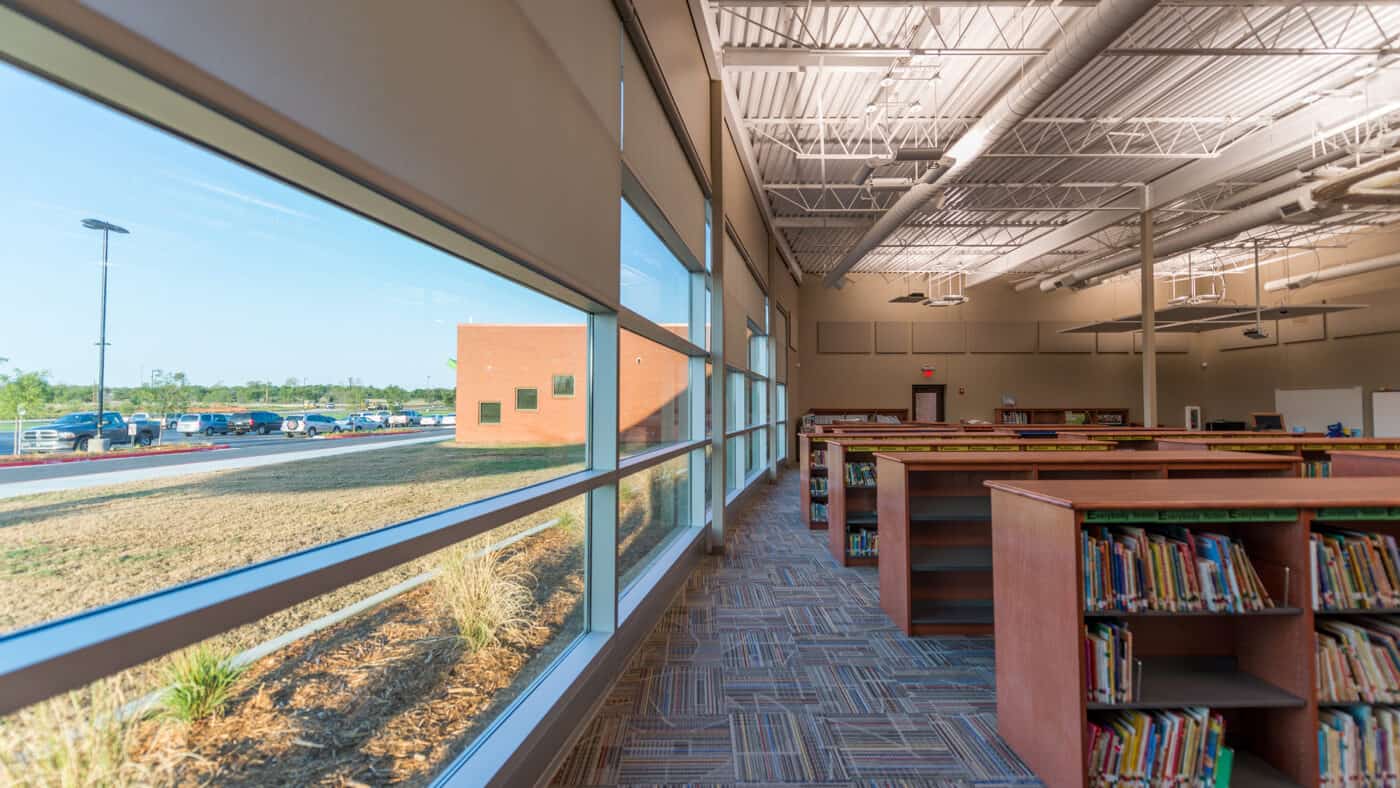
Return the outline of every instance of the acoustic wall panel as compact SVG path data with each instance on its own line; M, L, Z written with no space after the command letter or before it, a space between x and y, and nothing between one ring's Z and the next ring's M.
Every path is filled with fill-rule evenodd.
M967 323L967 339L969 351L973 353L1035 353L1038 334L1036 322L1003 322L979 321Z
M1125 333L1095 333L1097 353L1129 353L1133 350L1132 334L1124 332Z
M966 353L966 324L959 321L917 321L912 323L911 339L913 353Z
M824 354L868 354L872 352L872 323L864 321L818 321L817 326L817 352Z
M1082 333L1074 334L1062 334L1058 331L1080 324L1073 321L1040 321L1038 325L1038 347L1040 353L1092 353L1095 345L1094 335Z
M1184 354L1190 351L1191 334L1177 333L1156 333L1156 351L1160 354ZM1136 332L1132 334L1133 340L1133 352L1142 353L1142 334Z
M1327 331L1334 338L1368 335L1400 331L1400 289L1390 289L1334 299L1338 303L1368 303L1368 308L1335 313L1327 317Z
M908 354L910 346L910 324L906 321L879 321L874 324L875 332L875 353L890 354Z
M1247 326L1237 326L1208 333L1216 340L1219 350L1235 350L1276 346L1278 342L1278 328L1277 321L1264 321L1262 327L1269 335L1267 339L1256 340L1248 338L1242 333Z
M1282 320L1278 322L1280 340L1284 343L1295 343L1321 340L1325 339L1325 324L1323 315L1315 315L1311 317Z

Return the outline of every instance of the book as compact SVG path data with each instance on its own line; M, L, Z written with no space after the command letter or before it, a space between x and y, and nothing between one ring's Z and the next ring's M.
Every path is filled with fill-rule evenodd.
M846 464L845 474L847 487L876 487L875 464L870 462L855 462Z
M1213 784L1216 788L1229 788L1233 768L1234 754L1233 748L1223 747L1218 755Z
M1316 642L1316 672L1317 694L1321 702L1340 703L1355 702L1378 703L1400 703L1400 617L1379 617L1355 622L1325 621L1318 624Z
M848 532L847 543L847 556L857 558L878 557L878 532L870 529L854 529Z
M1255 569L1242 544L1220 534L1193 531L1177 526L1155 526L1151 529L1132 526L1101 526L1081 531L1081 554L1085 607L1089 611L1243 612L1275 607L1268 590Z
M1126 623L1099 622L1084 627L1087 698L1088 702L1111 703L1130 702L1136 700L1133 648L1131 632Z
M1354 786L1392 786L1400 779L1400 757L1396 754L1400 745L1400 709L1356 705L1342 708L1320 709L1318 737L1320 784L1326 788L1350 788Z
M1220 784L1218 779L1230 763L1224 743L1224 718L1202 706L1175 710L1115 712L1103 719L1090 719L1089 724L1089 782L1090 786L1159 785L1211 786Z
M1310 587L1315 611L1400 607L1400 547L1393 536L1368 532L1317 530L1310 536Z

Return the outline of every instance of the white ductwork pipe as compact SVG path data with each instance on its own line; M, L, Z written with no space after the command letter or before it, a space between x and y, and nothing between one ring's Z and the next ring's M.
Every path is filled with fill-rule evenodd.
M1265 291L1272 292L1288 289L1299 289L1320 282L1333 280L1400 266L1400 252L1367 260L1333 266L1328 268L1288 277L1267 282L1264 287Z
M1316 205L1311 195L1311 188L1305 186L1289 191L1203 223L1154 240L1155 255L1160 259L1202 245L1230 238L1257 227L1286 219L1315 209ZM1128 249L1039 282L1040 290L1049 292L1062 287L1079 285L1088 280L1118 272L1136 265L1141 261L1141 249Z
M947 155L881 216L824 278L826 286L832 286L868 253L886 240L914 213L941 192L940 184L956 176L1065 84L1136 22L1156 6L1156 0L1102 0L1095 7L1082 9L1047 53L1027 69L968 130L948 151Z

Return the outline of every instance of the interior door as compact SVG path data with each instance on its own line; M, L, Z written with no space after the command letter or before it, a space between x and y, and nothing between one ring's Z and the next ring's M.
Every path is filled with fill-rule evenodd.
M927 385L914 385L913 390L913 405L912 409L914 421L922 422L944 422L945 407L944 402L945 384L929 384Z

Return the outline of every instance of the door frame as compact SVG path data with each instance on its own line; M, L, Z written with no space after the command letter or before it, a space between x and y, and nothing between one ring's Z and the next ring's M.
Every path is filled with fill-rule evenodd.
M919 394L931 392L938 395L935 421L942 422L946 421L946 384L914 384L912 388L910 414L912 419L917 419L917 399Z

